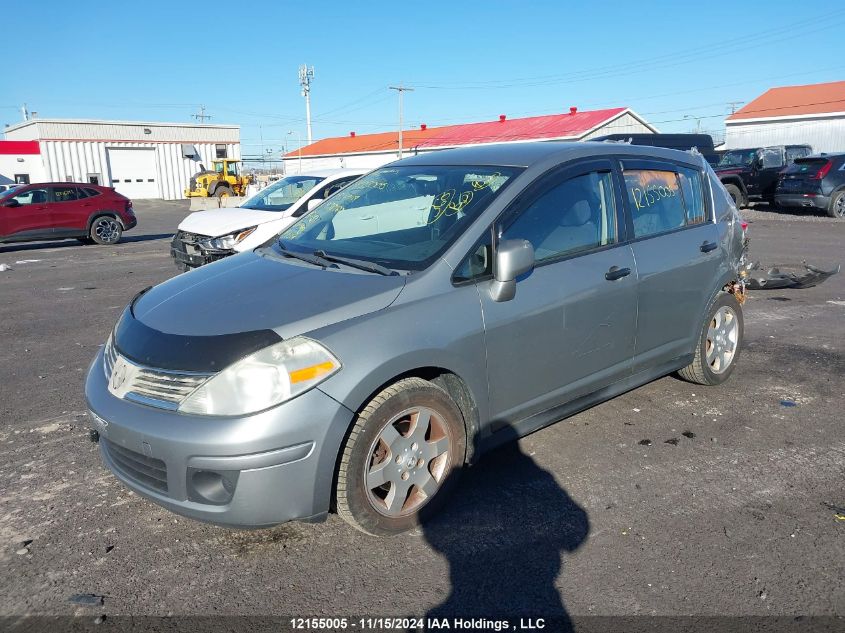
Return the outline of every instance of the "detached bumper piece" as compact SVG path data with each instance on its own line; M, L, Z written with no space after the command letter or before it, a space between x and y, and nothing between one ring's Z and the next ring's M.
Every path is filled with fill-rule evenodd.
M825 270L805 263L801 264L805 270L803 274L792 272L783 272L777 267L772 267L765 271L760 270L760 265L758 261L747 268L748 276L745 280L746 289L755 290L784 289L801 289L816 286L840 271L840 264L830 270Z
M195 234L183 231L178 231L173 238L170 251L177 268L182 271L187 271L235 254L235 250L211 250L205 249L199 244L200 240L209 239L209 236Z

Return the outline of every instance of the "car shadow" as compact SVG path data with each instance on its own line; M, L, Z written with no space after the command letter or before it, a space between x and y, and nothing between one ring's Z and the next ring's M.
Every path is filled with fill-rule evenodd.
M501 618L516 622L515 618L544 618L548 629L558 631L572 631L572 623L555 583L563 567L562 554L576 551L586 540L590 527L587 513L558 483L553 476L522 450L513 433L507 430L513 437L501 447L484 456L478 464L464 470L461 480L445 508L422 523L422 531L427 542L449 562L451 589L446 599L427 613L428 618Z
M74 238L68 239L39 242L25 242L0 244L0 254L31 251L36 251L46 249L74 247L93 246L99 246L95 244L88 245L83 244ZM152 241L164 239L169 239L173 237L173 232L166 233L142 235L122 236L117 245L129 243Z

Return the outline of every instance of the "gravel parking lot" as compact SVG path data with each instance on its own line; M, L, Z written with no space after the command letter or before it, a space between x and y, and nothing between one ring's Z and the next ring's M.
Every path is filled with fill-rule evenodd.
M525 615L845 615L845 428L841 422L845 390L845 273L809 290L754 291L746 304L746 340L736 373L725 386L706 388L666 377L536 433L494 453L469 470L443 516L415 532L390 539L373 539L355 531L333 515L323 524L289 524L261 531L232 531L179 518L129 492L101 466L96 446L88 441L82 383L87 366L126 302L140 289L178 274L168 253L169 237L188 210L185 202L137 202L138 226L116 247L83 246L74 241L0 246L0 263L13 267L0 275L0 614L165 615L169 614L362 615L486 614L517 609ZM766 264L800 263L803 258L824 266L844 260L845 222L758 209L749 211L752 256ZM73 594L105 595L103 606L77 606L68 601Z

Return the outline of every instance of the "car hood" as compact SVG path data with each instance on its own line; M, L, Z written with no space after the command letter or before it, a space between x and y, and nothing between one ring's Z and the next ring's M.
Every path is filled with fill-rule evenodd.
M149 290L136 301L132 311L136 319L149 328L168 334L191 336L216 336L270 329L287 338L338 322L367 314L387 307L396 299L404 286L405 276L385 276L342 269L322 269L303 262L271 254L268 249L260 249L224 259L178 276Z
M179 230L213 237L217 237L229 234L239 230L251 227L275 220L279 220L285 217L284 212L262 211L236 207L195 212L186 217L179 225Z

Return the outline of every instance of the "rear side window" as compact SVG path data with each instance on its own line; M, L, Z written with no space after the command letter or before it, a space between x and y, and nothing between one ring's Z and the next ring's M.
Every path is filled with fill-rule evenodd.
M701 176L697 170L679 167L676 171L648 169L625 170L624 175L627 196L632 215L635 238L642 238L675 230L686 226L700 224L706 222L706 213Z
M100 195L101 192L95 189L86 187L82 189L87 197L92 197Z
M787 164L793 163L796 159L801 158L808 156L811 152L810 148L804 147L794 147L786 149L786 160Z
M74 201L79 198L76 187L68 186L64 187L53 187L53 200L56 202L65 202Z

